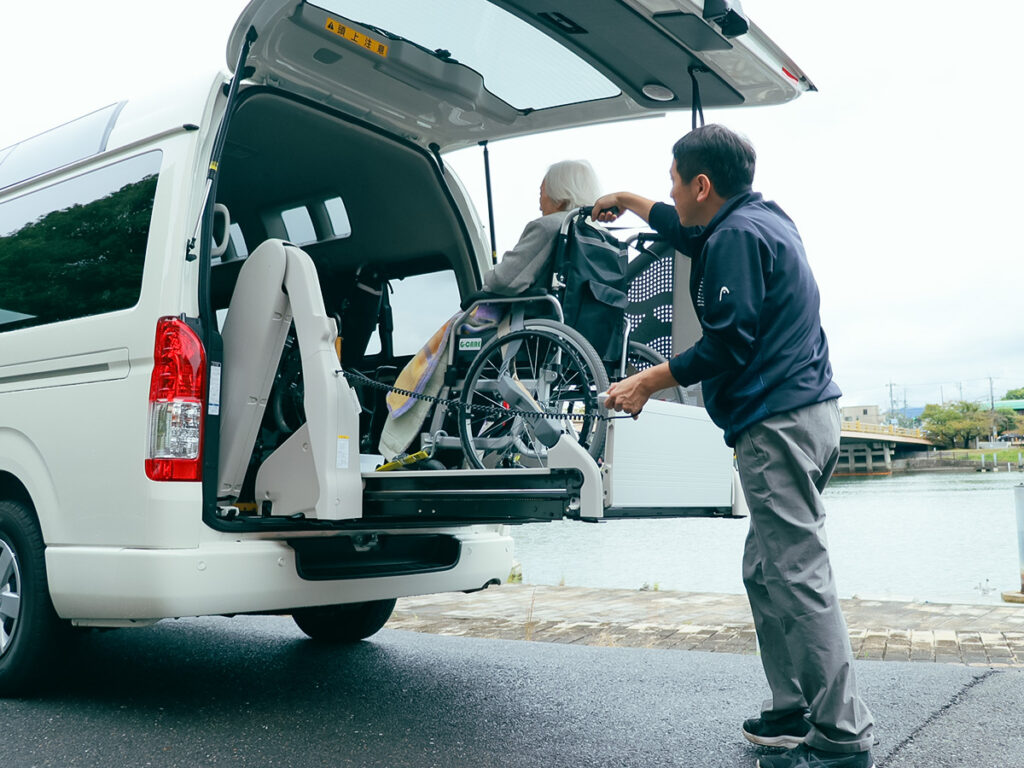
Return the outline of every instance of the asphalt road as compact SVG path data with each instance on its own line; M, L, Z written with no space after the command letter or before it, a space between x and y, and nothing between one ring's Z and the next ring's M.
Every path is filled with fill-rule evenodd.
M739 722L755 712L766 691L757 657L667 650L589 647L438 636L386 630L354 647L335 649L308 642L287 617L175 620L151 627L88 635L63 661L59 681L37 698L0 701L0 765L4 768L95 766L296 766L452 767L673 766L717 767L752 766L759 752L740 738ZM1024 766L1024 729L1019 723L1024 691L1024 669L996 670L930 663L858 662L861 687L880 724L876 756L880 767Z

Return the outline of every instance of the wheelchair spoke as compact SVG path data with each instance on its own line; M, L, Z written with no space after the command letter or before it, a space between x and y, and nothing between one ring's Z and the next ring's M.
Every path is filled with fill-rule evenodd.
M547 466L549 447L539 438L536 417L514 416L505 419L491 411L484 415L473 410L478 406L510 408L497 387L510 376L544 412L563 416L555 422L585 448L596 457L603 445L605 424L597 418L596 394L608 385L603 367L596 368L589 360L599 359L590 347L581 347L568 328L564 334L556 327L513 331L490 342L471 364L463 385L460 409L460 434L466 459L472 467ZM525 407L520 403L511 408Z

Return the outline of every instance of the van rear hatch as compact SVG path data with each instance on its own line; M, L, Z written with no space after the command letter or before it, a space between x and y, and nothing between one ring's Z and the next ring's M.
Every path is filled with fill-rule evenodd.
M443 151L485 141L575 126L633 118L692 108L695 89L704 108L781 104L814 87L797 66L741 14L737 3L678 0L643 0L629 4L620 0L377 0L370 4L362 0L253 0L237 20L227 48L228 67L233 69L250 26L258 35L246 61L252 83L286 90L356 117L423 146Z

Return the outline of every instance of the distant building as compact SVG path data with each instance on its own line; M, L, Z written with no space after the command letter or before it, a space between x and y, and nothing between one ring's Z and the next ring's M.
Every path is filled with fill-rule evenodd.
M842 418L844 422L853 422L858 421L865 424L881 424L882 422L879 406L875 405L869 406L846 406L841 408Z
M1006 409L1012 410L1019 414L1024 413L1024 399L1017 399L1013 400L1001 400L993 402L995 410Z

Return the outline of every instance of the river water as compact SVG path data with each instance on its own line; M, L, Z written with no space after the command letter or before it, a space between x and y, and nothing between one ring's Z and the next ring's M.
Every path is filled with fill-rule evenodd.
M825 492L829 546L840 597L987 604L1001 603L1000 593L1021 587L1013 487L1024 481L1022 473L949 473L941 472L858 478L834 478ZM525 583L595 587L744 593L739 568L748 520L679 519L675 520L624 520L595 524L566 521L511 528Z

